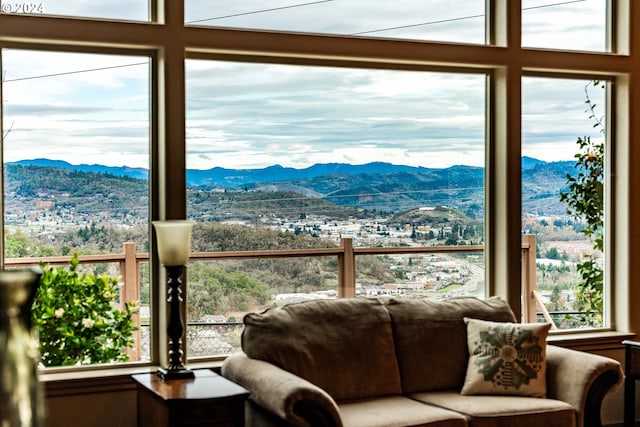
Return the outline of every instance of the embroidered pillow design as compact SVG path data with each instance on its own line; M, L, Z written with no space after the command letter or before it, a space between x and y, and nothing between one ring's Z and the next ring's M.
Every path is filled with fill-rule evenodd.
M533 323L528 324L516 323L492 322L474 319L466 318L468 345L470 355L462 394L503 394L542 397L546 397L546 338L551 324Z

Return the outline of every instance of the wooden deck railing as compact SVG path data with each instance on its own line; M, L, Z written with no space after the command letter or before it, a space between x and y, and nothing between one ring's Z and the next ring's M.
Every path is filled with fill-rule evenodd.
M338 257L338 297L352 297L356 295L356 257L367 255L416 254L484 252L484 246L465 246L375 247L354 247L352 238L342 238L340 246L335 248L270 250L211 252L196 252L191 254L190 261L205 261L227 259L289 258L294 257ZM140 263L149 261L149 253L137 253L135 243L124 243L122 254L83 255L79 257L79 263L84 264L118 263L123 283L121 302L140 301ZM536 293L536 247L534 235L525 235L522 247L522 269L523 321L536 322L536 307L540 310L549 321L550 317ZM30 258L5 258L5 267L24 267L37 265L41 262L47 265L64 265L70 262L72 256L58 256L54 257ZM131 360L138 360L140 356L139 336L136 337L137 347L130 352ZM139 319L137 315L135 321L139 326Z

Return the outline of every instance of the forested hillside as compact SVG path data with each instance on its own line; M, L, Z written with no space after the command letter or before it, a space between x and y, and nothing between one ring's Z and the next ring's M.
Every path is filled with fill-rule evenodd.
M350 217L363 217L366 213L354 207L343 207L316 197L311 197L290 191L250 191L246 190L236 191L210 191L200 188L190 188L187 195L189 216L199 221L220 221L233 220L255 222L265 217L292 218L303 216L307 214L325 215L335 219L346 219Z
M237 170L218 168L202 171L188 170L190 214L202 220L253 219L266 213L280 215L294 209L315 211L343 217L362 212L394 213L418 207L443 205L456 208L472 218L482 218L484 210L484 168L459 165L446 168L421 168L381 163L362 165L332 164L315 165L305 169L295 169L276 166L253 170ZM144 169L95 165L76 165L43 159L6 164L7 196L32 198L38 195L58 198L57 206L71 205L86 212L108 207L116 214L119 208L121 215L146 209L148 186ZM575 174L573 161L549 162L523 157L522 163L523 211L524 215L564 215L565 207L559 200L559 193L566 185L566 174Z
M104 221L121 221L132 223L146 221L149 201L147 180L105 174L91 173L48 167L7 165L5 172L5 223L22 223L42 213L59 218L59 220L78 225Z

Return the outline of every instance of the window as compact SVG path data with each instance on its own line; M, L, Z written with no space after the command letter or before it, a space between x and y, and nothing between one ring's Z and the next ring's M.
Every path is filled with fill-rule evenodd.
M523 81L522 194L523 233L536 235L537 267L537 292L544 305L544 310L538 307L540 321L545 310L553 320L557 327L565 329L603 326L609 323L601 301L606 285L601 278L590 280L584 278L597 276L605 268L604 246L600 247L598 239L602 240L604 227L589 228L589 217L582 210L585 203L604 212L604 199L607 182L602 167L605 163L606 95L604 81L560 78L526 77ZM587 176L595 174L588 182L601 182L602 186L571 191L570 175L581 188L587 185L580 178L580 174ZM603 213L597 213L596 218L603 219ZM592 192L593 188L602 190Z
M143 306L132 318L139 330L134 332L135 344L129 352L130 360L148 359L148 327L140 328L140 322L148 325L149 279L147 262L140 262L139 275L124 274L123 254L127 251L148 252L149 184L149 57L4 49L2 53L3 96L4 215L4 255L7 267L44 262L47 268L62 268L54 257L77 255L105 255L102 262L79 265L78 269L85 273L106 274L112 277L125 276L119 281L123 288L104 291L119 309L131 301ZM50 308L57 310L56 321L63 325L84 318L88 322L102 322L106 315L93 306L91 297L77 301L82 310L69 303L70 295L60 295L46 302L61 305ZM93 357L76 361L84 363L109 362L94 353ZM50 355L52 364L59 360ZM48 353L44 353L43 360L48 361Z
M484 240L485 75L227 62L187 61L187 197L189 218L198 221L195 231L198 252L340 247L346 237L357 247L482 245ZM336 297L338 293L336 257L310 257L290 260L255 260L233 265L229 271L218 262L215 267L193 266L188 276L191 295L187 308L194 323L209 318L241 318L246 312L303 299ZM357 258L356 295L420 295L436 298L449 295L484 294L483 252L455 255L412 256L363 256Z
M605 52L611 48L607 44L607 1L601 0L561 1L539 0L522 0L522 45L528 47Z
M393 2L369 2L353 0L342 1L330 0L295 2L284 0L257 1L253 0L231 1L216 1L217 8L211 8L211 2L207 0L185 0L185 20L188 25L229 27L356 36L420 40L445 41L482 44L485 42L485 6L483 1L471 0L454 0L444 3L440 1L397 0Z
M300 238L302 254L271 253L257 260L271 270L287 270L301 280L317 273L317 289L343 296L366 290L371 271L383 265L393 283L411 281L432 254L411 254L411 246L371 246L372 238L397 236L399 245L411 240L464 241L460 273L473 272L475 287L461 286L465 294L502 296L521 314L521 282L522 210L530 187L524 185L523 156L550 161L571 160L576 138L591 130L584 102L583 84L597 77L607 81L606 97L591 93L606 120L605 179L605 210L607 235L603 255L606 280L604 328L638 329L629 303L640 297L631 272L638 223L633 216L636 210L637 154L630 148L637 135L635 96L637 53L621 53L631 42L626 20L637 16L637 3L630 0L611 2L592 0L565 2L522 1L517 9L510 0L375 3L362 1L238 2L183 0L118 3L46 2L42 12L15 11L20 2L1 1L0 50L2 65L2 128L5 177L24 158L54 158L75 165L96 163L146 172L147 194L127 191L127 200L147 198L141 210L94 188L97 180L74 190L87 190L97 200L85 210L98 219L127 223L126 233L144 229L131 237L141 258L140 300L149 299L149 364L162 363L165 334L161 291L162 269L157 260L149 220L195 217L193 248L207 253L189 263L186 301L206 298L204 274L221 276L245 287L250 298L236 301L230 309L185 307L192 321L222 314L228 323L254 307L260 307L263 287L273 288L273 278L248 275L256 247L246 244L273 225L273 205L290 215L281 236ZM301 171L316 164L347 163L360 166L369 162L383 162L421 168L446 168L449 174L439 176L439 186L412 187L405 181L372 191L351 187L344 193L335 178L310 187L273 180L278 168L264 169L271 183L247 178L251 171L275 165ZM381 210L380 197L393 197L394 209L455 209L479 222L475 227L428 227L405 216L405 225L369 222L356 231L336 221L313 223L301 202L313 197L314 207L352 209L352 217ZM11 198L17 182L6 180L3 236L5 265L14 262L16 223L36 213L37 238L50 236L57 215L66 220L64 208L51 212L52 199L23 201ZM233 172L223 187L214 180L201 181L201 171L217 168ZM236 231L251 222L239 253L229 246L234 242L227 229ZM277 290L281 295L314 288L308 282L293 281ZM354 277L344 278L342 260L347 252L355 254ZM110 256L118 252L123 241L107 237L109 244L98 250ZM287 192L288 198L259 198L258 188ZM337 233L331 245L314 246L320 234ZM472 180L460 181L460 166L476 167ZM521 32L521 46L512 46L508 31ZM95 249L80 235L72 248ZM562 140L552 154L541 143ZM60 243L54 239L36 249L45 252ZM442 296L453 295L459 288L443 287ZM273 240L259 251L276 249L278 240ZM219 350L204 350L190 354L210 356ZM40 254L26 243L25 255ZM85 234L97 232L88 222ZM33 190L39 198L49 193ZM362 182L370 189L375 181Z

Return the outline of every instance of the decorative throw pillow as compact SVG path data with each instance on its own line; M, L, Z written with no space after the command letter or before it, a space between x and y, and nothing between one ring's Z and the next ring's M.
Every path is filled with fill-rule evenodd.
M466 377L461 393L469 395L474 394L495 394L546 397L546 339L551 325L547 323L518 323L494 322L468 318L463 318L467 326L467 336L469 355Z

